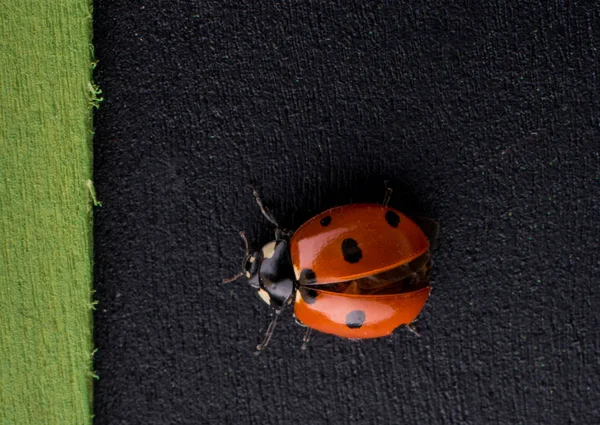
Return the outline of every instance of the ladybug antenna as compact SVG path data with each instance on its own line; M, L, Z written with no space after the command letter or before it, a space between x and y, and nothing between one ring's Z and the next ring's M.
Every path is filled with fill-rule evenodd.
M242 238L245 244L245 255L248 255L249 251L249 244L248 240L244 231L240 231L240 235Z
M244 231L241 231L240 234L244 242L245 246L245 252L244 259L248 258L249 252L249 244L248 240ZM246 272L242 271L230 278L223 279L221 283L230 283L235 281L244 275L245 273Z
M244 272L240 272L234 276L230 278L226 278L222 280L222 283L230 283L235 281L244 275Z
M259 355L267 346L270 340L276 326L279 316L279 312L276 312L268 327L266 332L265 333L263 340L260 344L257 345L256 350L254 353L255 355Z

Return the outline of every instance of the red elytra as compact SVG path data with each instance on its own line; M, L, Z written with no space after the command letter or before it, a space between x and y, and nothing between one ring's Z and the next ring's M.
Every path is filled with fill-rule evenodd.
M300 279L303 270L311 270L316 276L316 283L321 284L343 282L380 273L410 262L422 255L429 249L429 241L417 224L400 212L392 208L376 204L353 204L334 208L318 215L304 223L290 238L290 252L296 278Z
M413 322L425 304L430 292L431 287L425 287L414 291L396 294L380 295L354 295L316 290L316 299L313 304L306 303L298 291L294 305L294 313L297 319L307 326L318 331L335 335L346 338L361 339L382 337L390 334L401 325L407 325Z
M242 269L251 286L257 289L259 296L274 309L275 314L263 341L257 348L257 353L267 346L280 313L289 305L293 304L295 317L300 324L307 327L303 347L305 348L312 329L346 338L358 339L375 338L391 334L399 326L412 324L425 304L431 289L429 278L431 267L428 238L417 224L404 214L386 205L376 204L353 204L332 208L308 220L292 235L281 230L255 191L255 196L263 214L276 226L276 240L268 243L261 250L251 253L247 249Z

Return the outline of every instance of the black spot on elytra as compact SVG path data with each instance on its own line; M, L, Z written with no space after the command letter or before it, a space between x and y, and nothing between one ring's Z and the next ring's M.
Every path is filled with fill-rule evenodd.
M361 327L364 323L366 318L365 312L361 310L354 310L349 313L346 317L346 326L352 329L357 329Z
M362 251L359 247L357 242L353 239L349 238L343 241L341 247L344 258L347 262L352 263L357 263L362 257Z
M400 218L398 214L393 211L389 210L385 215L385 218L388 224L393 227L397 228L400 222Z
M317 280L315 272L311 269L303 269L301 272L299 282L303 285L312 284L316 283Z
M318 292L316 290L308 288L299 288L301 296L305 303L309 304L313 304L316 300L318 296Z
M332 220L331 216L326 216L320 220L320 224L324 227L328 226L331 222Z

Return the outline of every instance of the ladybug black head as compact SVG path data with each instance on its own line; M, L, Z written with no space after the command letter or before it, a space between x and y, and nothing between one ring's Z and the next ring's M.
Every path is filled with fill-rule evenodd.
M269 242L260 250L252 253L248 252L245 257L243 264L243 272L248 279L248 283L257 290L261 299L277 311L281 310L290 301L295 290L295 279L289 253L289 245L287 240L282 239Z

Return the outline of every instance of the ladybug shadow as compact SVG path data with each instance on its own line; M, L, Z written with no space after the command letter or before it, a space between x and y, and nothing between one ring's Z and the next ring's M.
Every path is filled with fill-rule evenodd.
M388 188L393 189L388 205L400 211L409 216L433 218L432 206L422 201L418 194L406 183L407 179L383 175L367 176L358 174L342 182L334 182L328 187L313 188L315 194L318 188L321 196L304 201L304 208L298 208L291 224L296 228L313 216L332 207L356 203L383 203Z

